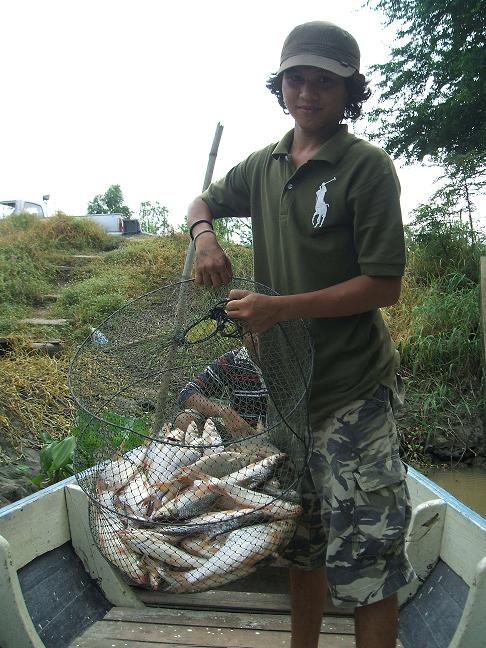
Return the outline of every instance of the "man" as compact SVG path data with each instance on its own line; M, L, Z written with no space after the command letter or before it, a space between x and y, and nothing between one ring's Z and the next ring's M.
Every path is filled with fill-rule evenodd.
M404 551L404 536L410 519L410 504L390 400L396 389L396 353L378 308L394 304L399 298L405 258L398 183L393 165L384 151L348 133L343 118L357 118L369 93L364 77L359 73L360 53L355 39L347 32L328 22L313 22L297 26L284 41L279 71L269 79L267 86L294 120L294 127L281 141L251 155L190 205L187 222L196 247L196 282L219 287L231 281L231 264L212 231L212 218L251 216L253 230L255 279L274 288L280 296L268 296L232 289L226 311L256 334L282 321L298 318L309 319L316 354L310 404L314 447L303 489L304 514L288 556L291 562L292 648L316 648L328 586L335 603L354 603L357 648L392 648L397 644L397 590L415 577Z

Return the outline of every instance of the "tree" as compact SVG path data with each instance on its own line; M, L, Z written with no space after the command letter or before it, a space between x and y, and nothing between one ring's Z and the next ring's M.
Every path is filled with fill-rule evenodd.
M165 236L171 229L168 217L168 209L157 201L154 204L149 201L145 201L140 204L139 213L139 219L142 231Z
M440 161L446 173L438 179L445 183L431 198L432 203L442 203L451 215L456 217L462 223L463 217L467 218L472 241L475 239L475 227L473 215L476 210L474 199L477 194L481 193L486 185L486 180L483 174L483 170L486 165L486 156L468 154L468 155L448 154L443 156Z
M398 22L397 43L392 49L389 62L373 66L371 71L380 76L377 85L380 91L379 106L372 111L370 117L378 126L376 135L390 153L403 157L408 161L420 161L426 156L430 156L436 161L445 154L464 156L484 155L486 147L486 50L484 46L486 34L486 0L368 0L368 5L385 13L387 26Z
M121 214L126 219L130 219L132 212L129 207L123 204L123 196L120 185L111 185L104 194L99 194L94 197L92 201L88 203L87 213L90 214L114 213Z
M246 218L223 218L213 220L213 226L218 238L228 242L236 242L245 245L252 245L252 234L251 221Z

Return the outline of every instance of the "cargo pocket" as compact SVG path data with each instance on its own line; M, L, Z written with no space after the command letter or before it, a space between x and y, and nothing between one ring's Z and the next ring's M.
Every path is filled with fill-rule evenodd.
M403 542L403 536L409 517L409 502L407 485L405 481L406 470L399 456L390 457L381 459L361 467L353 473L355 481L355 499L353 541L353 557L357 559L387 554Z

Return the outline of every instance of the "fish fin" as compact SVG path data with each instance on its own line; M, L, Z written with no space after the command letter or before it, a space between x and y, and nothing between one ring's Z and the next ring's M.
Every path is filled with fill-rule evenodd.
M161 482L163 481L154 482L152 485L153 487L158 489L161 491L167 491L173 484L174 480L170 480L172 481Z
M203 481L207 481L213 479L211 476L197 468L195 468L190 465L181 468L181 473L183 470L186 475L186 479L190 479L193 481L198 480Z
M175 591L180 589L187 585L186 579L184 578L183 573L179 573L167 570L162 568L159 563L148 557L144 557L144 561L148 569L148 573L150 574L152 580L157 579L157 585L156 589L160 589L161 582L165 582L167 586L165 590Z
M185 481L189 482L194 481L193 472L197 471L197 469L193 469L191 465L185 466L180 467L174 477L173 481L168 483L172 485L174 481L180 481L184 482Z

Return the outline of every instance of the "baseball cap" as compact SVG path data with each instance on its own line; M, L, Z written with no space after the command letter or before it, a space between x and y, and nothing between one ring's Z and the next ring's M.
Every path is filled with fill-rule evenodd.
M360 53L358 44L351 34L333 23L322 21L314 21L299 25L292 30L284 42L278 74L290 68L298 66L311 66L330 71L342 77L349 77L359 70L360 60Z

